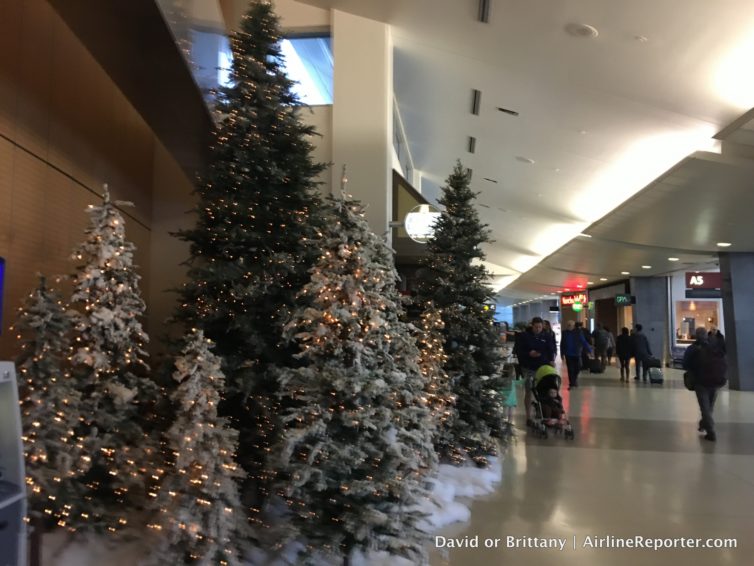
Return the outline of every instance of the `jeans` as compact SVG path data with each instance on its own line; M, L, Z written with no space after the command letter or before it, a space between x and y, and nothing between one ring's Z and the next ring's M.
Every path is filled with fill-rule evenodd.
M580 369L581 363L580 356L565 356L567 370L569 383L569 387L574 387L578 385L578 377Z
M715 434L714 428L715 424L712 415L714 409L714 405L717 397L718 389L719 388L696 385L695 390L701 413L701 417L700 427L704 429L708 434Z

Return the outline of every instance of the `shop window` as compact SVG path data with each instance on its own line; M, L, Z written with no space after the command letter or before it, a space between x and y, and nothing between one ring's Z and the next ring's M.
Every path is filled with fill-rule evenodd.
M281 51L284 57L284 67L287 75L295 84L293 89L302 103L309 105L328 105L333 103L333 59L330 36L304 36L285 39L281 42Z
M719 328L720 314L720 301L688 300L686 301L676 301L675 306L675 335L678 343L690 343L694 341L694 336L696 329L702 327L708 329L713 325Z

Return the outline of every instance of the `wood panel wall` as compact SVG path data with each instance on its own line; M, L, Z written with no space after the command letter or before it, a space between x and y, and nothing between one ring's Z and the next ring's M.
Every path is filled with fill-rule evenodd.
M82 239L87 220L84 210L89 203L98 203L102 183L108 182L114 198L132 201L137 207L125 209L128 237L137 245L136 261L140 267L145 298L155 294L150 286L151 247L155 183L179 187L180 199L189 208L191 184L164 149L160 148L153 132L109 77L45 0L0 0L0 255L6 259L6 275L0 341L0 359L11 359L15 352L15 344L8 331L21 301L33 287L37 271L50 276L71 272L73 265L68 259L73 246ZM177 270L180 258L173 258L175 265L162 267L171 273ZM156 175L155 158L161 161ZM162 284L171 277L160 276Z

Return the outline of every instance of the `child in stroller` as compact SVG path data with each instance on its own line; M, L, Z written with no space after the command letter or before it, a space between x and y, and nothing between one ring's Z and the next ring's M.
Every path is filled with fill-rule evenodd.
M547 428L553 428L555 432L563 432L566 438L574 439L574 432L565 412L560 392L561 378L554 367L547 365L543 365L536 372L532 389L534 396L534 418L531 424L534 429L539 432L541 436L547 437Z

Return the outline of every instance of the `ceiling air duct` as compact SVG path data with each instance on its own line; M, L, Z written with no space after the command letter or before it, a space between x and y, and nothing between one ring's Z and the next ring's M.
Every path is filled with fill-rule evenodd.
M478 20L483 23L489 23L490 8L491 0L479 0L479 5Z
M481 91L473 88L472 92L472 96L471 113L474 115L479 115L480 110L481 98Z

